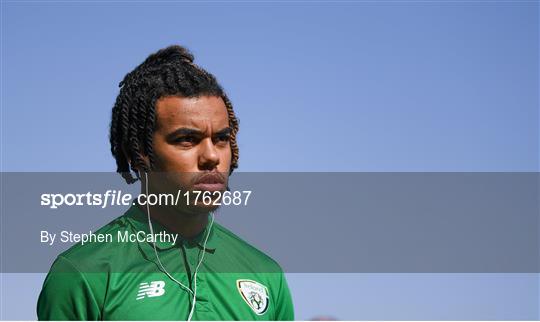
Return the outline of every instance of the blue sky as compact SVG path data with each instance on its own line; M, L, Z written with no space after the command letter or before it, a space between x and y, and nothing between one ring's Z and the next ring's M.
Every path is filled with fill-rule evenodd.
M107 136L111 108L118 91L117 85L126 73L157 49L175 43L185 45L195 53L197 62L216 75L232 99L241 123L239 138L241 151L240 171L534 171L538 169L538 4L534 2L457 2L265 3L176 3L8 2L3 5L3 121L3 171L114 171L114 162L109 152Z
M188 46L196 56L196 62L216 75L231 98L240 121L240 171L539 171L539 14L537 1L477 1L291 2L205 2L13 2L2 2L1 147L2 171L114 171L114 161L109 153L108 136L111 108L118 91L118 81L149 54L171 43ZM381 276L373 278L333 276L289 276L299 318L306 319L317 314L328 314L343 318L389 319L410 318L417 319L538 318L538 275L528 274L517 276ZM4 276L4 286L24 285L19 292L3 299L4 319L34 319L33 307L43 276ZM347 290L358 299L359 306L340 299L338 290Z

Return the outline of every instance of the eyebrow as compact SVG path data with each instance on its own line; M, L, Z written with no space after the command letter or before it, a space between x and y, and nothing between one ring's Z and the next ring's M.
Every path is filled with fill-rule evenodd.
M230 135L232 131L233 130L229 127L227 127L219 131L217 131L215 135Z
M183 127L183 128L176 129L176 130L167 135L167 139L173 139L178 136L187 136L191 135L196 136L202 136L203 132L197 129ZM215 136L224 135L229 135L232 131L231 127L227 127L220 130L215 133Z

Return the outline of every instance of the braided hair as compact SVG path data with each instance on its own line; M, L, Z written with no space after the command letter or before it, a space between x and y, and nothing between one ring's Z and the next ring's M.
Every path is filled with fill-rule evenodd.
M232 156L230 174L238 166L239 150L236 140L236 136L239 129L239 122L234 113L233 106L214 76L193 63L195 57L185 48L177 45L173 45L160 50L150 56L141 64L125 76L119 84L120 92L113 107L110 128L110 136L111 152L116 161L118 171L129 185L139 179L139 170L148 171L154 168L153 137L156 120L156 103L160 98L168 96L180 96L189 98L204 96L216 96L222 98L226 107L231 130L230 141ZM149 164L145 163L144 156L148 156Z

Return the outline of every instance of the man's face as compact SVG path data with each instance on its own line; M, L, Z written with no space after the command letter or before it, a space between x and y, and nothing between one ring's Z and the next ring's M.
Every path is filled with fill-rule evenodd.
M153 150L155 158L155 167L153 171L159 173L152 176L163 179L165 175L166 181L160 181L158 187L154 182L153 187L161 191L169 191L181 189L185 191L189 190L208 191L224 191L227 186L228 176L231 163L230 130L227 109L221 97L205 96L191 98L172 96L168 96L158 100L156 104L156 127L153 137Z

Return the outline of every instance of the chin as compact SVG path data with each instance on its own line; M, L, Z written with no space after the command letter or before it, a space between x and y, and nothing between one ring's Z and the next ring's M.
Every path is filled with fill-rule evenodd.
M219 205L207 205L202 204L198 205L193 205L189 207L193 210L193 212L200 214L204 214L215 211L216 210L219 208Z

